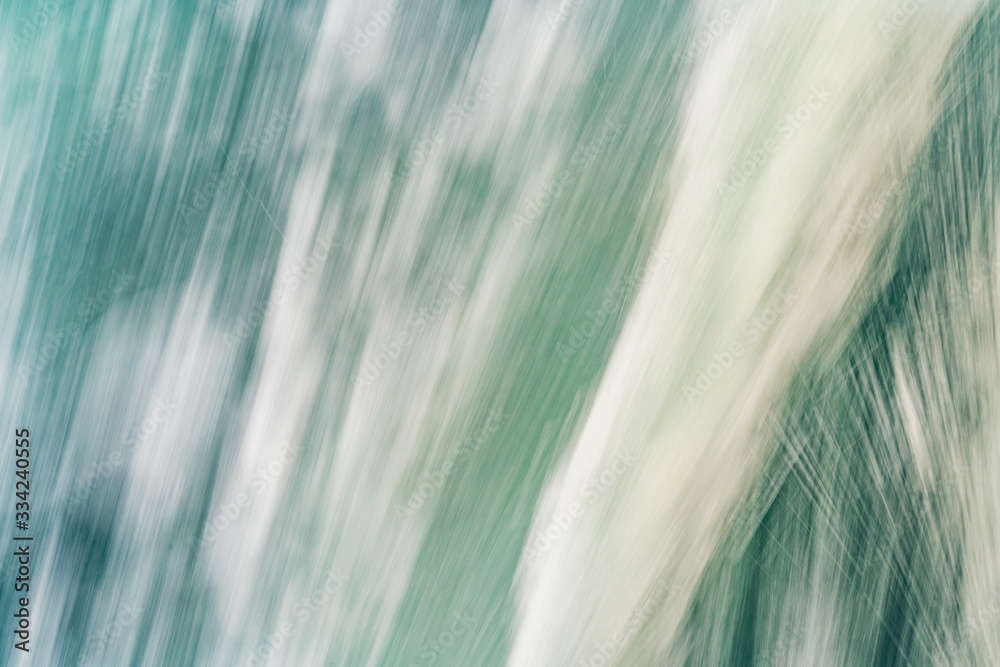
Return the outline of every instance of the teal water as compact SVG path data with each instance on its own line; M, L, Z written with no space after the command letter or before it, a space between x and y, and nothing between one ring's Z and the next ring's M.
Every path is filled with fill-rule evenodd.
M3 649L4 665L463 665L992 665L1000 662L997 399L996 264L997 9L981 2L508 2L104 2L0 2L0 218L2 422L32 431L32 652ZM15 458L4 456L0 486L13 503ZM3 576L5 610L16 611L13 576Z

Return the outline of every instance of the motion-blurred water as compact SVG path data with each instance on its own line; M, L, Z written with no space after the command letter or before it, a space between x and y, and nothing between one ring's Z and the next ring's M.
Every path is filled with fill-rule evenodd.
M501 2L172 0L97 2L0 0L0 352L3 432L31 429L31 653L4 646L3 664L106 665L592 666L615 665L1000 665L1000 424L997 245L1000 7L963 0L731 0L720 2ZM0 502L14 504L14 453L0 461ZM7 623L17 607L11 554L0 585ZM15 535L14 512L3 512L6 533Z

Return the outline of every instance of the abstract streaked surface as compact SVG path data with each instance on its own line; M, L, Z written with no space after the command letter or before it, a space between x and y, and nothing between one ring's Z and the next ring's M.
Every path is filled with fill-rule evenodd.
M16 535L14 430L31 429L31 652L14 649L16 556L3 558L4 665L268 665L581 667L667 665L1000 665L1000 259L996 229L1000 198L1000 5L966 0L505 1L264 0L0 0L0 416L12 450L0 460L4 529Z

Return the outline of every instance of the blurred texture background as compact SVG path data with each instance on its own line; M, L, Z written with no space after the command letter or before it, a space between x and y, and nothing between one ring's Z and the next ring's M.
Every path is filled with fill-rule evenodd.
M599 667L606 665L1000 665L1000 344L997 257L1000 5L962 0L489 1L360 0L0 0L0 418L4 433L32 429L32 651L0 650L4 665L261 665ZM1 586L7 624L15 609L14 556L4 556ZM0 459L2 502L14 504L14 453Z

